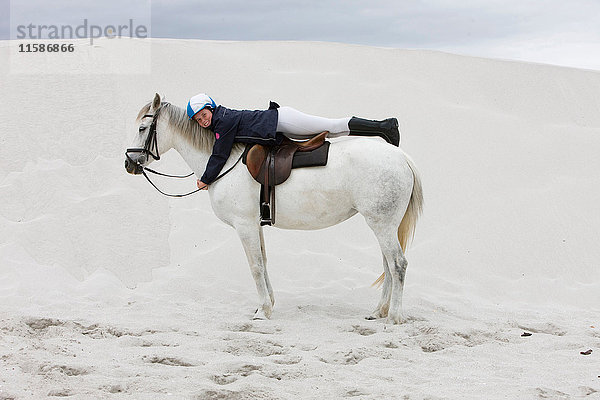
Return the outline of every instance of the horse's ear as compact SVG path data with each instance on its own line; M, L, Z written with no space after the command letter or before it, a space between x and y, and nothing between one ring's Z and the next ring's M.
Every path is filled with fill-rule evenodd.
M152 103L152 110L156 110L160 106L161 102L160 94L156 93Z

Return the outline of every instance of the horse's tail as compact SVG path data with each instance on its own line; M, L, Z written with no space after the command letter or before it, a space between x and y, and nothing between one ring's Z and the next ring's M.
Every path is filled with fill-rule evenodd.
M411 169L413 176L413 187L408 207L398 228L398 239L403 252L406 252L408 243L414 236L417 220L422 212L424 201L421 180L415 165L411 158L405 154L409 168ZM385 271L371 286L381 286L385 277Z

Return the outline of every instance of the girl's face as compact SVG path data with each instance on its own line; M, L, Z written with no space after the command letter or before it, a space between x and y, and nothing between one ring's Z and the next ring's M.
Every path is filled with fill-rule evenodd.
M194 115L193 118L200 126L204 128L208 128L211 124L212 117L212 113L208 108L204 108L204 109Z

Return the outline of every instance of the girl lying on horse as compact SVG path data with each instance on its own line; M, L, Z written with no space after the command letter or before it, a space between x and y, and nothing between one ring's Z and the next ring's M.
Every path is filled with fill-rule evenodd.
M400 136L398 129L398 122L396 118L390 118L379 121L350 117L335 119L325 118L306 114L289 107L281 107L275 103L271 102L269 109L256 111L244 110L233 110L217 104L210 96L202 93L190 98L187 107L187 113L190 119L195 120L201 127L210 129L215 133L216 139L211 156L208 162L205 172L197 182L198 188L207 189L208 185L217 177L228 159L234 142L274 145L280 143L284 135L291 139L306 140L324 131L328 131L328 137L354 136L379 136L395 146L399 146Z

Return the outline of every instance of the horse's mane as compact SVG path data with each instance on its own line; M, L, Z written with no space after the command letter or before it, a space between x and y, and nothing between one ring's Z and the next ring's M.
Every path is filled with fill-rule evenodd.
M192 145L199 150L205 152L211 152L216 139L214 133L208 129L203 128L194 121L190 121L185 110L170 103L163 103L160 110L161 116L166 116L169 123L172 128ZM150 111L151 102L142 107L137 117L138 120Z

